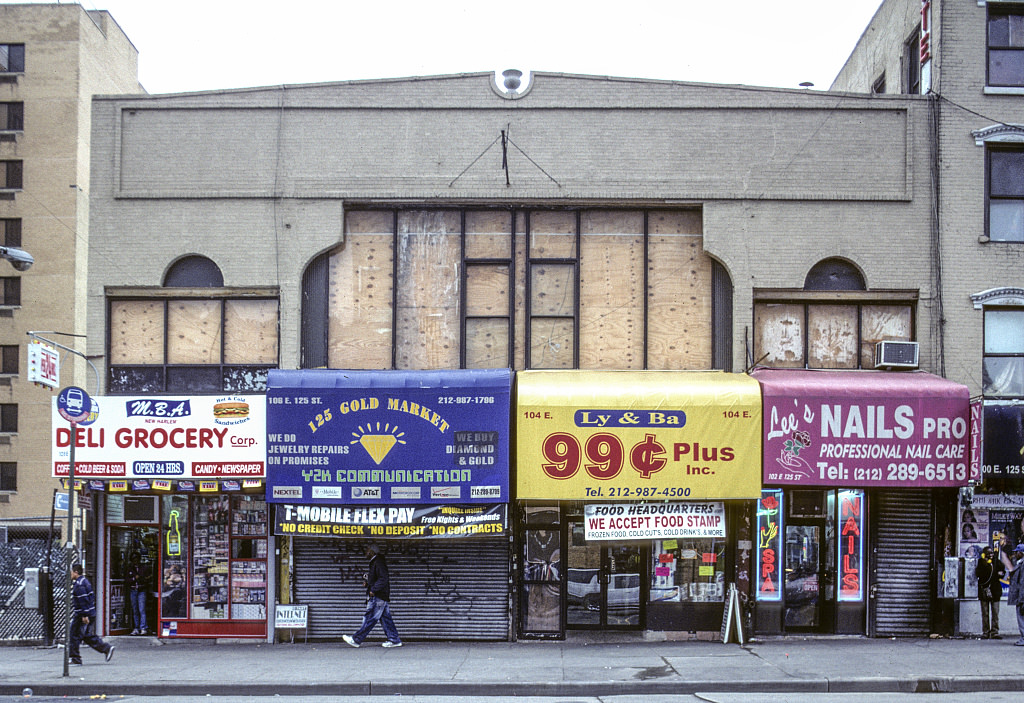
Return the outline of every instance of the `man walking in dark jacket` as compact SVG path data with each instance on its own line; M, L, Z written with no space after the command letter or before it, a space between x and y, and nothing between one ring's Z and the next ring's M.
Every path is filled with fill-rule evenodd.
M370 559L368 572L364 580L367 596L367 601L363 624L353 636L343 635L343 640L352 647L359 647L379 620L387 640L383 643L382 647L401 647L402 643L392 617L390 607L390 585L388 567L385 559L375 544L371 544L366 547L365 554Z
M68 653L71 664L81 665L80 645L83 641L95 650L105 654L106 662L111 660L115 647L103 641L95 632L96 609L93 587L85 575L81 563L76 563L71 566L72 590L72 610L68 649Z

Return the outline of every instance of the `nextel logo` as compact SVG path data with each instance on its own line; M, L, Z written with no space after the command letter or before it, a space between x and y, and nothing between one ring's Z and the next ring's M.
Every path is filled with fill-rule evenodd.
M272 496L275 498L294 498L301 499L303 494L302 486L273 486Z

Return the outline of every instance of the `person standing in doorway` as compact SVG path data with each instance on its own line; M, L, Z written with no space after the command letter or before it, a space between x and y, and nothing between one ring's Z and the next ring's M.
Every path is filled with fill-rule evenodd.
M146 597L149 579L148 570L142 563L138 552L132 552L129 562L126 580L129 591L130 607L133 619L133 629L130 635L144 635L148 633L146 606Z
M978 579L978 597L981 605L982 633L982 639L1000 639L999 630L999 608L1002 591L1001 579L1005 573L1005 568L1001 560L994 559L993 548L985 545L978 560L975 572Z
M68 651L69 659L72 664L81 665L80 645L83 641L95 650L104 654L107 662L111 661L115 646L105 642L95 633L96 610L93 587L85 576L82 564L76 563L71 566L72 590L72 609Z
M390 603L390 583L388 567L385 559L376 544L368 544L364 553L370 561L368 571L364 578L367 600L363 624L353 636L343 635L343 640L352 647L359 647L379 620L387 640L381 645L385 647L399 647L403 645L396 628L391 614Z

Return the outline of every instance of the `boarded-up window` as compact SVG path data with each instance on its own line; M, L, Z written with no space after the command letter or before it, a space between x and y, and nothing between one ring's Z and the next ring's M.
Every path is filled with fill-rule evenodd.
M580 367L591 369L644 369L644 230L643 213L636 211L584 211L581 215L580 300Z
M466 300L464 337L465 341L465 367L470 368L507 368L512 366L510 344L512 331L513 261L512 253L513 243L511 215L510 211L468 211L465 215L465 272Z
M647 365L649 369L672 370L699 370L711 368L712 292L713 261L703 252L702 221L700 210L670 210L666 211L651 211L648 216L648 340Z
M778 367L804 368L804 306L799 304L769 304L755 305L754 325L755 333L755 363Z
M459 312L461 263L461 219L458 211L402 211L398 219L398 251L396 311L396 366L402 369L460 368L460 323Z
M112 301L110 317L110 364L164 364L164 301L149 300Z
M372 369L387 369L392 367L392 289L393 279L392 252L394 217L392 211L353 211L346 214L345 243L331 256L329 275L328 366L335 368Z
M844 305L809 305L808 310L808 363L811 368L855 369L858 365L858 311L856 306Z
M863 368L872 368L874 363L875 346L878 341L909 341L913 340L912 319L912 308L908 305L864 305L861 310L861 364Z

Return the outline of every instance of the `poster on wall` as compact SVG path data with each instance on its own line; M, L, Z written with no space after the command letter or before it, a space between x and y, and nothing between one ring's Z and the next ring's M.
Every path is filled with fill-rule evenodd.
M971 478L969 388L922 372L824 371L796 369L757 369L750 374L763 386L765 422L763 476L765 485L856 487L954 487L966 485Z
M267 498L269 502L344 505L470 503L508 503L511 370L387 371L271 370L268 380L267 456L268 470Z
M137 481L160 479L239 479L265 476L266 442L266 417L264 396L122 396L92 397L95 419L86 426L77 427L75 449L75 475L81 478L125 481L123 490ZM70 425L58 413L56 395L51 402L52 476L69 476L71 433Z
M714 372L629 371L526 371L516 374L517 488L519 499L576 500L694 500L755 498L760 494L761 406L759 385L745 375Z

